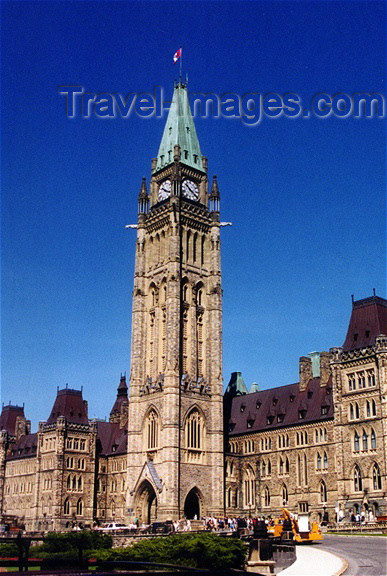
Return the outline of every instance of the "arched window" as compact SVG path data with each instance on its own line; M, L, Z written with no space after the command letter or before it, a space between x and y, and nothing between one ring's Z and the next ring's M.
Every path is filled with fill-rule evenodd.
M158 447L159 423L158 416L156 412L152 409L149 413L146 420L146 450L156 450Z
M375 400L372 400L371 409L372 407L371 411L371 415L373 416L376 416L376 404Z
M255 481L254 472L250 466L244 470L243 481L244 506L250 508L255 506Z
M382 486L381 476L380 469L377 463L375 463L373 467L372 478L373 476L373 489L376 490L381 490Z
M327 501L327 489L325 483L323 479L320 483L320 502L322 503L326 503Z
M287 475L289 474L290 470L289 460L286 456L285 465L285 471Z
M187 451L188 460L197 462L201 460L204 451L205 435L204 419L197 409L193 409L189 414L186 420L185 429L185 444Z
M322 462L321 455L318 451L317 456L317 469L320 470L322 466Z
M279 462L279 474L282 475L283 475L284 471L284 463L282 457L280 457Z
M81 491L82 489L82 478L80 475L78 478L77 487L78 491Z
M324 458L323 465L324 469L328 469L328 457L326 452L324 450Z
M286 485L284 483L282 486L281 492L282 502L282 506L284 506L288 505L288 490Z
M270 491L267 485L264 490L264 505L265 507L269 507L270 505Z
M371 449L376 449L376 435L374 429L372 429L371 432Z
M354 418L354 407L352 403L351 402L349 409L350 407L350 420L353 420Z
M262 460L261 467L261 476L264 477L266 476L266 464L265 460Z
M67 478L67 490L71 490L71 477L70 474Z
M77 501L76 509L76 513L78 516L83 514L83 502L81 498Z
M69 515L70 513L70 502L69 498L66 498L64 502L64 508L63 506L64 515Z
M354 435L354 451L357 452L360 450L360 439L358 434L356 430L355 432Z
M267 464L267 475L270 476L271 474L271 463L270 459L268 459Z
M364 429L363 430L362 441L362 445L363 451L367 451L368 449L368 435Z
M354 490L355 492L359 492L362 491L362 478L361 471L358 465L356 465L354 469L354 475L353 473L354 483Z

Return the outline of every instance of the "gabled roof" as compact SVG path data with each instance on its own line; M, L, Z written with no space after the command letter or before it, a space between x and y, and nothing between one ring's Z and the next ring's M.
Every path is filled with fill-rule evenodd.
M3 406L0 418L0 430L6 430L10 436L14 436L16 433L16 420L18 416L24 418L24 407L19 406L15 405L9 405Z
M333 406L331 381L325 386L320 386L320 378L312 378L305 390L300 391L297 383L235 397L232 401L231 414L228 424L230 436L260 431L266 431L301 424L305 424L318 421L322 422L333 419Z
M353 302L351 317L346 338L343 347L343 351L345 352L375 345L376 337L382 334L387 335L387 300L386 300L375 295L368 298Z
M37 433L20 436L21 437L16 443L12 445L11 451L7 456L7 460L13 460L30 457L36 457L37 449L37 443L38 439L37 437Z
M56 422L57 418L61 416L66 418L66 421L77 424L88 424L87 404L82 397L82 391L67 388L60 390L59 389L50 415L47 421L47 424L52 424Z
M158 171L167 165L172 163L174 159L174 149L175 145L179 145L181 150L181 163L199 170L203 171L202 157L199 143L189 103L188 94L186 85L181 82L175 85L174 92L157 157L157 163L154 172Z
M99 455L104 455L106 456L114 454L122 454L126 453L127 445L127 429L121 429L119 423L103 422L97 420L97 450Z

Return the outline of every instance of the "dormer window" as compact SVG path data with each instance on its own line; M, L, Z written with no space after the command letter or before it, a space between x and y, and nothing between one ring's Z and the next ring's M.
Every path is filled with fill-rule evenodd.
M260 403L262 402L258 400L256 403L256 408L259 409L260 408L262 403Z
M188 154L189 156L188 151L188 150L184 150L184 159L188 159Z
M289 399L291 403L295 400L295 395L293 394L291 394Z
M272 402L274 407L275 406L276 406L278 402L278 398L277 397L273 397Z
M322 405L321 408L321 415L326 415L328 414L328 410L330 408L326 405Z
M196 154L193 155L194 163L197 164L198 160L198 155Z
M306 414L306 410L304 409L300 409L298 412L298 419L300 420L305 419Z
M358 338L358 333L355 333L354 336L354 341L356 342Z
M267 424L268 425L272 424L274 420L274 416L272 415L268 415L266 420Z
M246 405L244 404L242 404L240 408L241 413L243 413L245 411Z
M307 395L308 399L312 398L313 394L313 391L312 390L308 390Z
M284 414L278 414L277 417L277 421L278 423L282 423L284 419Z

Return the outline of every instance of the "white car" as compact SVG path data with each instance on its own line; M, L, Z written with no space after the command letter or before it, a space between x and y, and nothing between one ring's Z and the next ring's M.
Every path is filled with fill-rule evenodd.
M130 530L130 527L124 524L115 522L112 522L104 524L103 525L97 528L96 529L96 530L104 532L125 532Z

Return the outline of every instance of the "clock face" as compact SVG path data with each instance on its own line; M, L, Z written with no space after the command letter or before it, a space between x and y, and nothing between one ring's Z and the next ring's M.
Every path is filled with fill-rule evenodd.
M160 201L164 200L170 196L171 190L171 181L168 179L163 181L160 185L158 193L158 200Z
M183 195L187 198L193 200L198 200L199 198L199 191L198 187L196 183L190 180L187 179L183 181L182 186Z

